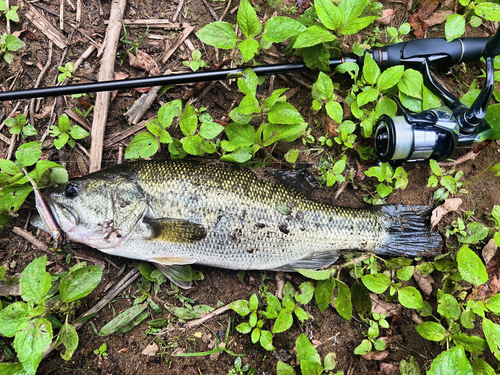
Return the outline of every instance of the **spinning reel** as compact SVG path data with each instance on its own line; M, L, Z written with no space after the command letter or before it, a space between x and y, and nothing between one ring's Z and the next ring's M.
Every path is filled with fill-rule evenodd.
M466 38L447 43L442 39L434 39L435 43L425 44L426 39L393 45L384 49L369 51L374 57L389 63L399 55L401 64L417 69L423 74L426 86L444 101L445 106L428 110L418 113L406 113L402 116L391 116L383 115L377 120L375 135L375 151L381 161L408 161L412 162L423 161L431 158L439 161L447 159L458 146L467 146L484 141L491 133L490 125L484 120L488 104L494 90L494 56L500 54L500 31L485 43L484 38ZM481 92L471 106L467 107L457 98L435 82L428 67L433 64L448 66L465 61L477 60L480 56L486 59L486 82Z

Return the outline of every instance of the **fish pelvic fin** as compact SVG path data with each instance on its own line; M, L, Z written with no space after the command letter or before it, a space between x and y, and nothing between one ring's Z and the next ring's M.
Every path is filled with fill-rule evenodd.
M155 219L147 218L142 219L146 225L150 229L152 234L148 239L154 241L181 243L194 243L205 238L207 234L206 228L202 225L182 219L162 218Z
M314 253L308 257L303 259L288 263L278 267L271 270L275 271L294 272L297 269L307 269L316 270L330 265L336 262L339 256L339 251L332 251L330 252L322 252Z
M383 216L383 221L386 226L386 235L382 244L375 249L374 253L380 255L395 257L433 257L441 254L443 246L443 238L437 233L431 231L430 224L430 218L433 207L425 206L393 205L384 205L380 207Z
M190 289L192 286L192 281L198 279L199 275L192 270L191 266L187 265L166 265L158 263L154 263L157 268L174 284L183 289Z

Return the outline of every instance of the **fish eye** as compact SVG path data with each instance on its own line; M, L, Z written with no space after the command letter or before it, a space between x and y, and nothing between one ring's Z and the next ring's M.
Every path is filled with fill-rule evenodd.
M65 195L70 198L75 197L78 195L78 189L77 185L72 183L68 183L65 188Z

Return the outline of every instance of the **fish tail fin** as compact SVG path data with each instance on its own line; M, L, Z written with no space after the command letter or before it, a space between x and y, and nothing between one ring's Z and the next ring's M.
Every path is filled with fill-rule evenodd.
M193 271L189 265L166 265L158 263L154 263L157 268L174 284L183 289L190 289L192 286L192 280L198 279L198 274Z
M433 207L425 206L393 205L384 205L379 208L383 215L382 223L386 228L386 235L382 243L374 252L379 255L401 257L433 257L441 254L443 243L442 237L437 233L431 231L430 224L430 217Z

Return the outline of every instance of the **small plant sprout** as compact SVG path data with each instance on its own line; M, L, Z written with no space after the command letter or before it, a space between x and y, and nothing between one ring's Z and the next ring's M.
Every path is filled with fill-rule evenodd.
M226 375L252 375L256 373L256 369L254 368L250 368L249 364L242 366L242 362L241 357L237 357L234 362L234 368L229 370L228 374Z
M405 189L408 183L408 174L403 167L397 167L395 171L392 168L389 163L385 162L378 166L372 167L365 171L365 175L369 177L376 177L379 183L376 186L376 193L369 196L364 197L365 202L376 205L377 204L383 204L386 197L392 193L394 189Z
M462 189L463 184L460 180L463 175L463 171L457 171L453 177L454 167L447 172L442 169L436 161L431 159L429 161L429 165L433 174L429 177L427 186L433 188L438 187L438 182L442 187L438 188L434 193L435 200L440 201L444 200L448 198L450 194L454 195L458 192L468 194L468 190Z
M368 330L363 333L367 338L362 341L361 344L356 347L353 354L360 355L364 355L368 353L374 348L379 351L385 350L385 342L381 339L377 339L380 331L379 327L387 329L389 326L388 322L385 319L385 314L381 314L375 312L374 311L372 315L373 319L363 319L364 322L369 325Z
M409 23L404 23L398 28L400 29L397 29L393 27L387 27L387 33L393 40L390 42L394 43L398 43L403 42L403 37L409 33L411 29L411 27Z
M26 116L23 114L19 114L14 118L10 118L5 121L5 125L10 126L9 132L12 134L22 134L23 138L30 136L37 135L37 131L32 124L26 124Z
M205 61L201 59L201 52L198 50L194 50L192 53L192 61L183 61L184 65L189 67L192 71L196 71L200 68L205 68L207 65Z
M130 52L135 49L135 55L137 59L139 52L139 46L142 42L147 36L149 32L149 25L146 30L146 31L140 38L137 42L134 42L128 39L127 32L125 25L126 24L122 24L123 28L123 36L120 40L120 42L126 44L130 45L130 49L129 47L125 52L126 53L121 54L122 58L121 57L120 66L124 61L127 57L129 52Z
M4 13L6 18L14 22L19 22L19 15L18 17L17 11L19 7L17 6L11 6L10 9L6 1L2 0L0 0L0 13Z
M58 126L51 125L49 133L53 138L58 137L54 141L54 145L57 149L61 149L66 144L73 148L76 144L76 140L79 140L87 137L90 134L86 130L81 127L77 125L71 125L69 118L66 114L62 114L58 121Z
M72 62L68 62L63 66L59 66L58 69L61 73L58 76L58 82L60 83L66 80L67 79L72 78L72 75L74 67L74 63Z
M94 354L98 356L106 357L108 356L107 349L107 344L105 343L103 343L99 348L94 350Z
M15 52L24 47L25 47L25 43L17 37L13 35L6 34L4 33L0 39L0 54L2 54L5 61L9 64L13 62L14 56L11 52Z

